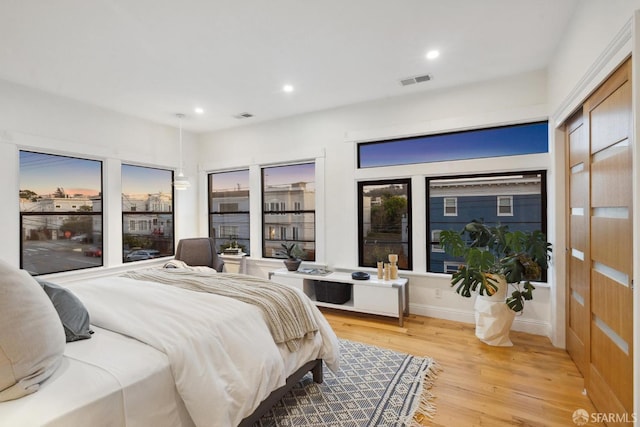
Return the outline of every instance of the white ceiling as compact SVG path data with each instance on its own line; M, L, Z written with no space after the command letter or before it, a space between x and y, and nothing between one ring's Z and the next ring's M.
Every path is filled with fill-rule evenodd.
M579 0L133 0L0 0L0 78L156 122L176 126L176 113L185 113L184 129L204 132L370 100L432 90L545 68ZM433 81L402 87L399 79L428 73L433 75ZM433 48L442 51L437 60L426 60L425 53ZM232 116L245 111L256 115L240 121ZM281 91L285 82L295 87L293 94ZM192 111L197 105L205 109L205 114L196 116Z

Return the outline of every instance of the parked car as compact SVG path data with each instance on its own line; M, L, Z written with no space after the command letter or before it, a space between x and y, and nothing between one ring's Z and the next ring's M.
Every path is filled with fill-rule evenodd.
M101 257L102 255L102 249L97 247L90 247L84 250L84 254L85 256L96 257Z
M70 240L76 242L86 242L88 241L88 237L87 234L78 234L71 237Z
M159 255L159 251L150 249L151 250L136 250L131 252L125 256L125 261L134 261L150 259L157 257Z

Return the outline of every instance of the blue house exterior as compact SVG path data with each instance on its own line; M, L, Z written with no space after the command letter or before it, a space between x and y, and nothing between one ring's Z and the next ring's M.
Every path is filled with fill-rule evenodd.
M428 185L429 193L428 220L428 271L443 273L456 271L462 260L446 255L438 243L440 230L451 230L460 231L465 225L473 220L479 220L489 225L506 225L511 230L531 231L544 228L542 188L542 178L540 174L536 176L524 177L511 177L507 176L486 178L486 180L429 180Z

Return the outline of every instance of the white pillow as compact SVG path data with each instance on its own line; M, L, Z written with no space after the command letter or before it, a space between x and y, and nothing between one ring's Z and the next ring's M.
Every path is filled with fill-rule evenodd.
M61 322L53 305L44 290L26 271L20 270L0 260L0 401L12 400L37 391L41 383L51 375L60 364L65 346L65 333Z

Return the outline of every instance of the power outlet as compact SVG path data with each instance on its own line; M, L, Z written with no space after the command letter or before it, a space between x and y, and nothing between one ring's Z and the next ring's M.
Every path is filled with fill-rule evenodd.
M442 290L440 288L436 288L435 291L435 297L437 298L441 298L442 296Z

